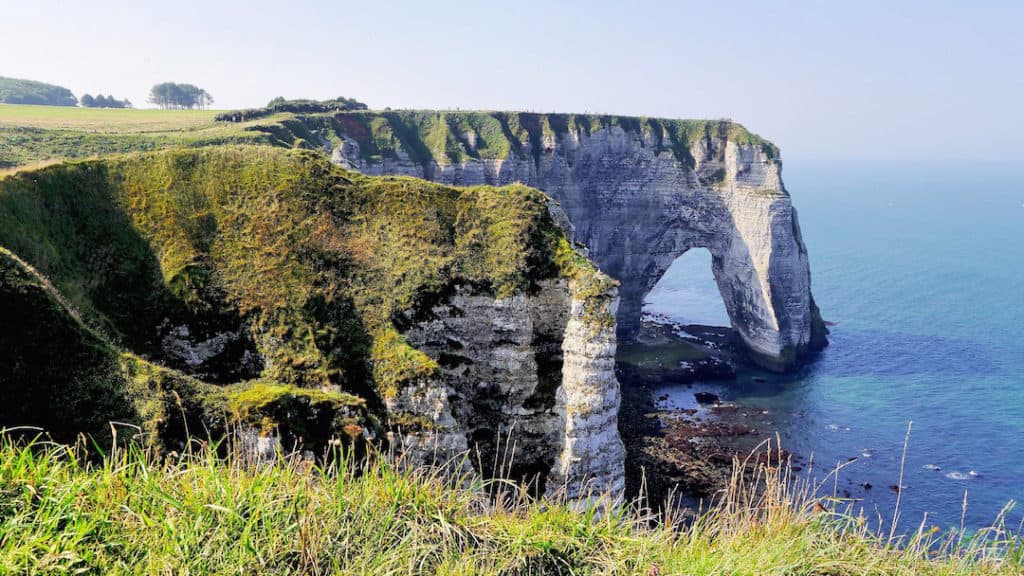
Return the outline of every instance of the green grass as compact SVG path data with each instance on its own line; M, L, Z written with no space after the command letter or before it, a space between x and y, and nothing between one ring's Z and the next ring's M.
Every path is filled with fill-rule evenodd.
M372 408L410 382L438 376L439 364L400 336L407 323L460 283L497 297L536 292L538 281L559 277L571 280L590 317L603 322L613 321L607 312L613 281L568 247L564 233L552 222L543 193L523 186L454 188L411 178L374 178L344 171L314 152L270 147L221 146L134 154L60 164L0 179L0 247L11 251L11 264L0 259L0 273L24 261L40 273L39 282L52 283L48 297L68 304L52 321L74 326L81 324L103 352L89 357L100 366L81 381L70 376L87 363L50 345L43 323L31 317L3 324L0 357L25 373L0 372L0 389L18 392L24 414L0 412L2 422L55 425L55 408L94 415L94 420L67 419L67 433L100 431L107 419L124 419L147 427L156 439L181 436L183 426L156 426L175 417L173 393L179 394L208 428L229 413L265 428L265 418L314 444L350 424L364 425L365 410L348 395L358 395ZM167 326L188 326L210 337L227 331L255 335L232 354L209 366L202 383L173 370L157 371L140 359L147 358L184 372L189 368L165 354L161 342ZM74 410L76 395L104 397L121 410ZM36 310L0 289L0 305L25 314ZM251 374L237 372L246 353L264 360ZM302 432L308 417L323 425L315 436ZM88 339L71 331L65 338L77 346ZM344 394L311 394L310 389L341 390ZM38 371L49 375L38 382L29 378ZM60 390L61 377L72 382Z
M282 457L275 464L254 466L241 454L222 458L198 446L163 461L132 448L117 449L99 461L86 457L84 445L74 449L42 443L18 445L4 435L0 446L0 574L222 574L525 575L529 574L664 575L1014 575L1024 569L1019 543L998 528L973 535L938 534L926 527L896 541L870 535L865 517L847 514L841 501L813 498L805 488L786 480L785 467L763 465L750 483L734 482L717 507L685 524L671 517L652 523L653 516L600 499L590 504L567 504L556 498L537 502L504 481L483 482L471 476L452 478L434 469L409 469L377 456L361 464L341 453L324 466Z
M79 130L95 132L122 133L164 132L169 131L186 131L212 127L217 111L207 110L110 109L0 104L0 128L23 127L58 130Z
M0 104L0 170L66 159L76 159L136 151L158 150L173 147L197 147L227 144L268 144L285 147L314 147L291 131L287 123L294 115L280 114L241 123L215 122L216 111L200 110L182 111L170 110L105 109Z

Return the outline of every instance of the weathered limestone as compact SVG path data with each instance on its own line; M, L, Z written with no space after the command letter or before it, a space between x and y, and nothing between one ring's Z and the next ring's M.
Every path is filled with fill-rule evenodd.
M713 257L712 269L733 325L755 360L770 369L789 370L825 343L825 331L811 296L809 267L795 212L782 181L776 149L731 123L694 124L696 132L668 134L672 122L598 122L520 114L517 126L532 126L524 132L498 113L510 152L497 159L476 150L483 138L461 120L446 120L438 113L435 120L459 128L457 145L464 153L424 156L424 143L405 139L384 155L364 154L359 145L376 146L363 135L346 133L344 127L360 125L339 121L333 162L372 175L402 174L457 185L525 183L553 196L552 214L573 238L579 249L620 282L619 296L607 311L618 319L616 325L596 323L565 285L547 284L538 296L517 295L503 301L461 290L435 310L435 319L415 326L407 335L410 342L441 362L445 381L424 387L416 399L401 397L388 404L391 410L416 412L438 423L432 434L410 433L405 443L433 442L420 450L457 450L463 446L478 448L494 469L482 472L511 476L538 474L549 492L563 489L571 498L586 498L589 490L621 492L623 451L617 430L619 386L614 374L616 339L630 339L637 333L644 298L676 258L695 246L709 249Z
M405 334L410 343L439 361L442 377L405 388L397 397L386 401L391 418L410 421L398 443L412 461L444 462L469 448L481 474L535 481L534 489L563 490L574 499L587 492L621 494L624 480L624 450L617 429L619 386L614 373L615 334L613 324L604 326L594 320L602 314L614 315L615 293L585 300L575 298L568 280L543 281L535 295L518 294L498 299L460 286L447 301L434 307L432 318L416 322Z
M585 498L608 492L615 495L621 494L624 488L624 476L620 471L626 454L618 432L618 413L621 397L615 370L616 339L614 326L596 326L585 319L584 302L573 300L563 345L564 360L562 386L558 389L555 410L564 426L564 436L561 449L548 480L548 491L563 489L569 499ZM615 314L618 303L614 300L608 313Z
M394 156L373 163L361 156L358 142L342 134L343 144L334 150L333 159L338 164L370 174L403 174L459 185L524 183L545 191L559 202L574 226L575 238L604 272L621 281L621 305L618 313L619 339L631 339L637 331L644 298L675 259L693 247L706 247L713 256L713 271L732 323L756 361L771 369L789 370L825 343L825 330L811 296L807 251L801 239L796 214L780 176L781 165L770 147L760 143L742 143L711 132L691 143L687 160L665 146L666 136L647 129L626 130L619 126L607 126L590 132L571 126L558 133L546 133L537 147L526 141L510 142L520 150L503 159L467 158L460 163L416 162L400 147ZM476 139L461 137L462 146L472 146Z

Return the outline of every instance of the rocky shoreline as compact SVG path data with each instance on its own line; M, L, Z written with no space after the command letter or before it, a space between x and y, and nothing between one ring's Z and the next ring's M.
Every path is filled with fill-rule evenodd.
M738 371L750 365L731 330L727 328L677 324L662 316L645 315L637 342L624 345L617 356L616 368L622 387L623 398L619 426L626 448L626 496L632 500L642 496L650 508L659 508L669 499L690 508L707 501L727 486L732 474L734 460L746 458L762 441L770 437L771 416L767 411L748 406L740 408L696 387L697 382L736 380ZM693 404L681 405L670 402L669 396L654 391L667 383L693 390Z

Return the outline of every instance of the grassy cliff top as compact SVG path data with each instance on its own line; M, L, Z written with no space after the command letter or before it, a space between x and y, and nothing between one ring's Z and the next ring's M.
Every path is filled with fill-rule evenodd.
M215 122L216 111L111 109L0 104L0 177L5 170L58 160L82 158L126 152L153 150L184 146L193 147L235 143L267 144L292 146L294 141L276 142L270 132L274 130L291 115L274 115L247 122L233 123Z
M486 159L501 159L513 155L521 157L538 157L547 151L556 138L568 132L591 135L599 130L617 128L651 138L659 150L670 150L683 162L692 165L691 147L701 139L712 138L728 139L737 143L761 146L771 158L779 158L778 149L772 144L738 124L728 120L687 120L605 115L480 111L389 110L385 111L352 111L336 114L327 126L334 136L345 135L359 142L361 154L370 161L393 156L400 147L414 162L423 163L431 161L441 164L458 163L471 158Z
M611 115L555 114L489 111L365 110L325 113L274 112L268 109L266 115L220 113L213 111L138 110L93 109L0 105L0 170L46 161L179 146L195 147L231 143L251 143L320 150L326 145L339 144L342 134L357 141L364 159L375 161L394 156L402 149L414 162L446 164L472 159L541 156L554 136L570 131L586 134L614 127L652 137L658 149L669 150L682 161L692 165L691 147L702 138L721 138L762 147L771 158L780 157L776 146L729 120L681 120ZM242 119L238 122L215 120L218 116Z
M268 147L222 146L133 154L56 165L17 173L0 180L0 244L51 280L56 291L80 314L85 328L120 349L184 371L188 367L162 355L170 328L183 325L199 341L239 333L236 355L224 360L224 371L208 376L217 382L256 379L266 385L229 405L266 404L256 396L277 397L296 389L339 389L373 402L393 394L406 383L435 376L438 364L400 336L410 321L429 317L433 305L460 283L500 297L537 290L537 281L558 277L574 279L578 297L597 303L613 284L573 250L548 212L548 197L525 186L452 188L410 178L374 178L343 171L315 152ZM262 358L262 365L245 374L230 371L248 352ZM1 330L20 338L21 323L5 322ZM49 347L40 336L35 344Z

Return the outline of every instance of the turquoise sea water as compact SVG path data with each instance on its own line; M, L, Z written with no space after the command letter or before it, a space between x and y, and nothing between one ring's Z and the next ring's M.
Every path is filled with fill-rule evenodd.
M909 421L913 421L906 461L901 508L901 528L914 529L927 512L929 523L945 528L959 526L965 490L968 503L965 524L972 529L990 525L1009 500L1020 502L1006 517L1016 527L1024 518L1024 188L1018 171L1007 168L930 166L831 166L788 163L784 172L810 253L813 291L825 319L833 322L831 344L814 363L793 376L766 376L765 383L753 383L751 374L742 374L736 383L706 383L727 400L768 410L772 428L792 452L813 458L818 471L857 458L840 472L839 490L849 490L869 514L889 517L895 503L902 448ZM710 276L710 258L705 251L692 251L675 263L650 296L648 308L688 322L725 324L724 309ZM667 384L661 392L684 401L694 390Z

